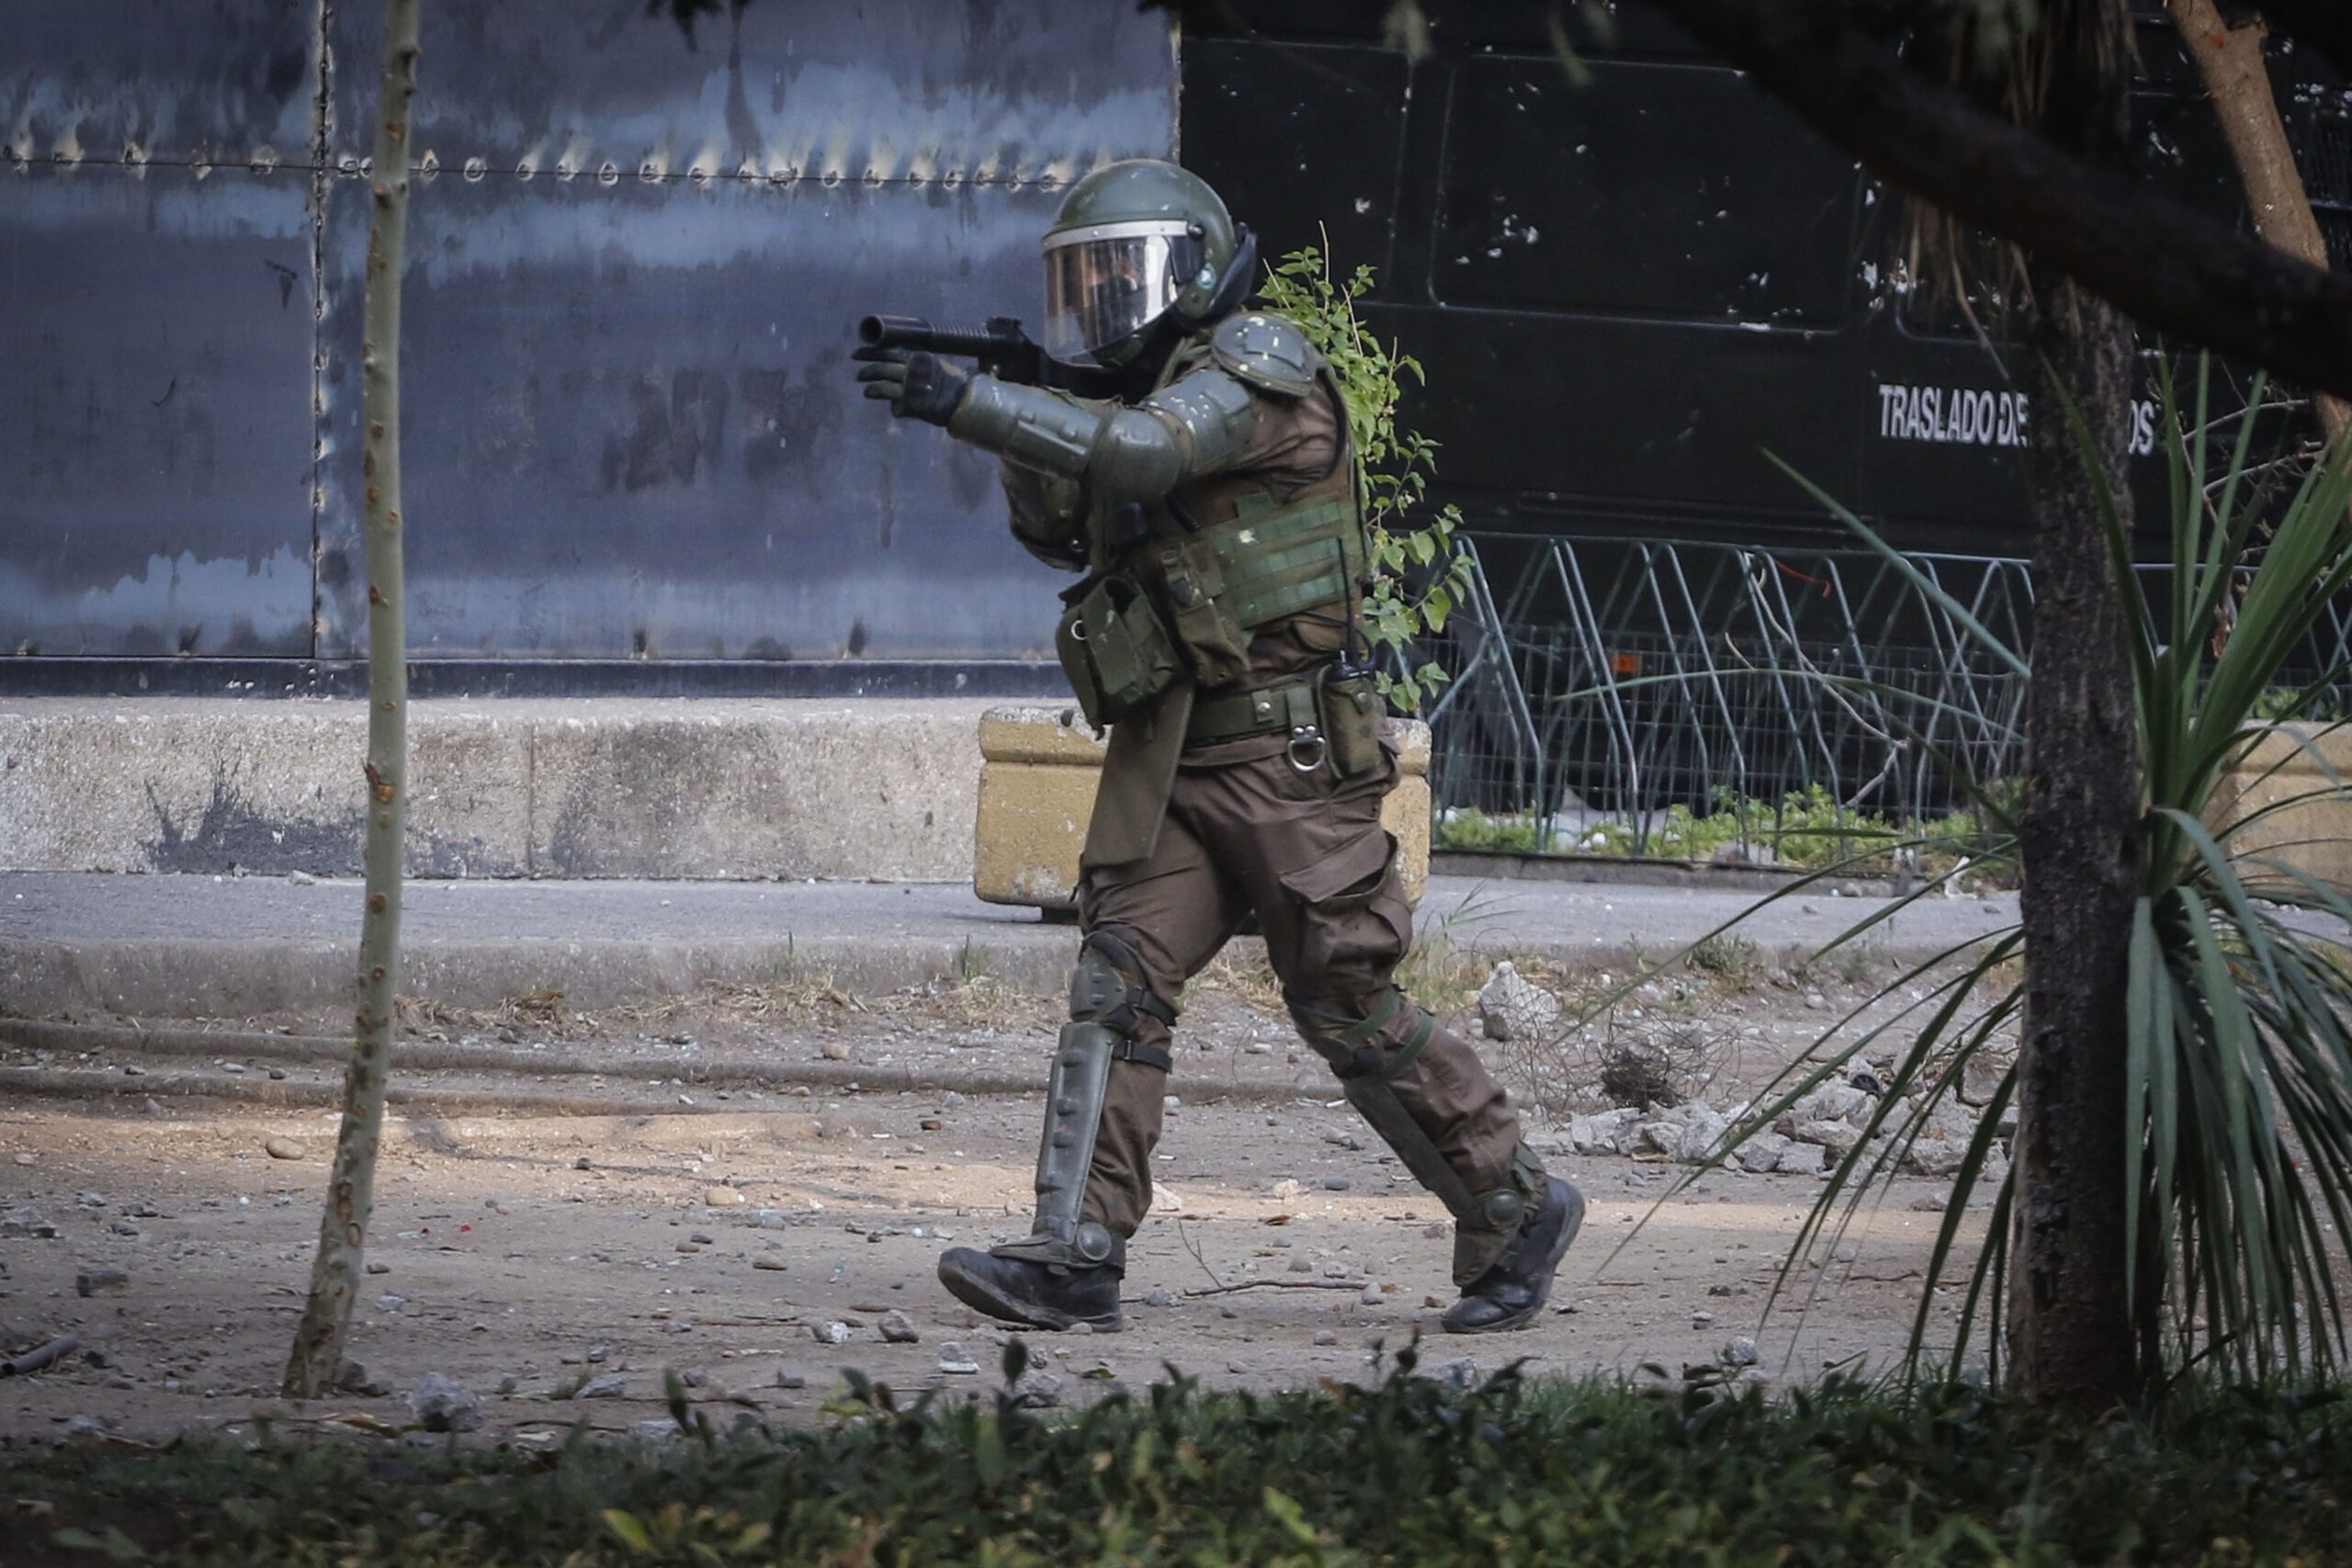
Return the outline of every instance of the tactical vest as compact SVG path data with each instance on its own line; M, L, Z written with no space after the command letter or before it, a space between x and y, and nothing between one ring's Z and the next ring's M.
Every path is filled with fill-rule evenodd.
M1347 440L1344 403L1338 403L1341 456L1331 474L1281 502L1262 480L1246 474L1220 473L1187 482L1159 503L1128 510L1126 518L1092 519L1091 537L1113 544L1098 570L1067 592L1056 647L1089 721L1097 727L1117 723L1182 680L1212 693L1244 682L1250 673L1250 644L1259 630L1307 611L1337 605L1351 621L1359 607L1366 549ZM1160 382L1166 385L1203 362L1204 347L1174 355ZM1328 367L1322 367L1316 395L1339 396Z

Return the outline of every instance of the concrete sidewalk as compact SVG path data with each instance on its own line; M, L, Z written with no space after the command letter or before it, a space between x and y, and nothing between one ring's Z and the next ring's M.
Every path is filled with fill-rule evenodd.
M413 881L404 904L405 993L450 1006L479 1008L548 989L581 1008L825 972L846 988L875 991L984 973L1046 993L1063 987L1076 943L1075 930L1024 910L982 903L965 883L548 881ZM348 1006L363 896L356 879L0 872L0 1010L33 1017L104 1013L161 1019L335 1016ZM1419 932L1499 956L1521 952L1601 969L1668 955L1757 903L1758 895L1727 890L1540 881L1478 881L1434 877L1418 913ZM1917 959L2005 929L2016 919L2015 896L1918 899L1869 939L1883 958ZM1817 951L1886 901L1832 896L1826 886L1772 903L1740 928L1768 955Z

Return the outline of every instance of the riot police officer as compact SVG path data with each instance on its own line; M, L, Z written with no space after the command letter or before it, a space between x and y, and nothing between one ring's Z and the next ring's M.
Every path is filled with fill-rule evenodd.
M1180 987L1253 915L1299 1032L1338 1074L1348 1100L1455 1218L1454 1276L1464 1294L1441 1320L1450 1332L1514 1330L1535 1318L1584 1213L1580 1193L1543 1171L1501 1090L1467 1043L1404 996L1391 979L1411 935L1392 840L1377 817L1396 773L1371 675L1348 659L1366 565L1346 411L1333 373L1294 321L1240 308L1254 278L1255 244L1205 183L1172 164L1137 159L1101 167L1073 186L1045 239L1044 353L1096 377L1098 397L976 374L924 351L860 350L866 394L1001 457L1015 536L1046 562L1087 574L1067 594L1056 646L1089 720L1110 730L1100 790L1081 860L1080 956L1051 1072L1032 1235L987 1252L956 1247L940 1259L940 1279L961 1301L1000 1319L1043 1327L1117 1328L1125 1244L1147 1212Z

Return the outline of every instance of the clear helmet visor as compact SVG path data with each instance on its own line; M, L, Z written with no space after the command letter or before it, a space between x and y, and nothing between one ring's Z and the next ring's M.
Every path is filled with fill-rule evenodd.
M1102 352L1133 336L1170 309L1198 263L1200 245L1182 223L1150 220L1105 224L1051 237L1045 252L1046 291L1042 342L1045 352L1059 361L1082 366L1105 364Z

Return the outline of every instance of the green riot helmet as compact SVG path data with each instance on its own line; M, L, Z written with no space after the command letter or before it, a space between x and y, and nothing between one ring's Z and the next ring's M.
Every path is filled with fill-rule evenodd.
M1149 344L1163 337L1159 323L1171 320L1188 333L1238 310L1249 289L1256 256L1255 237L1231 219L1223 202L1204 181L1170 162L1139 158L1108 164L1086 175L1070 189L1043 243L1046 278L1042 347L1054 358L1076 366L1118 367L1135 363Z

